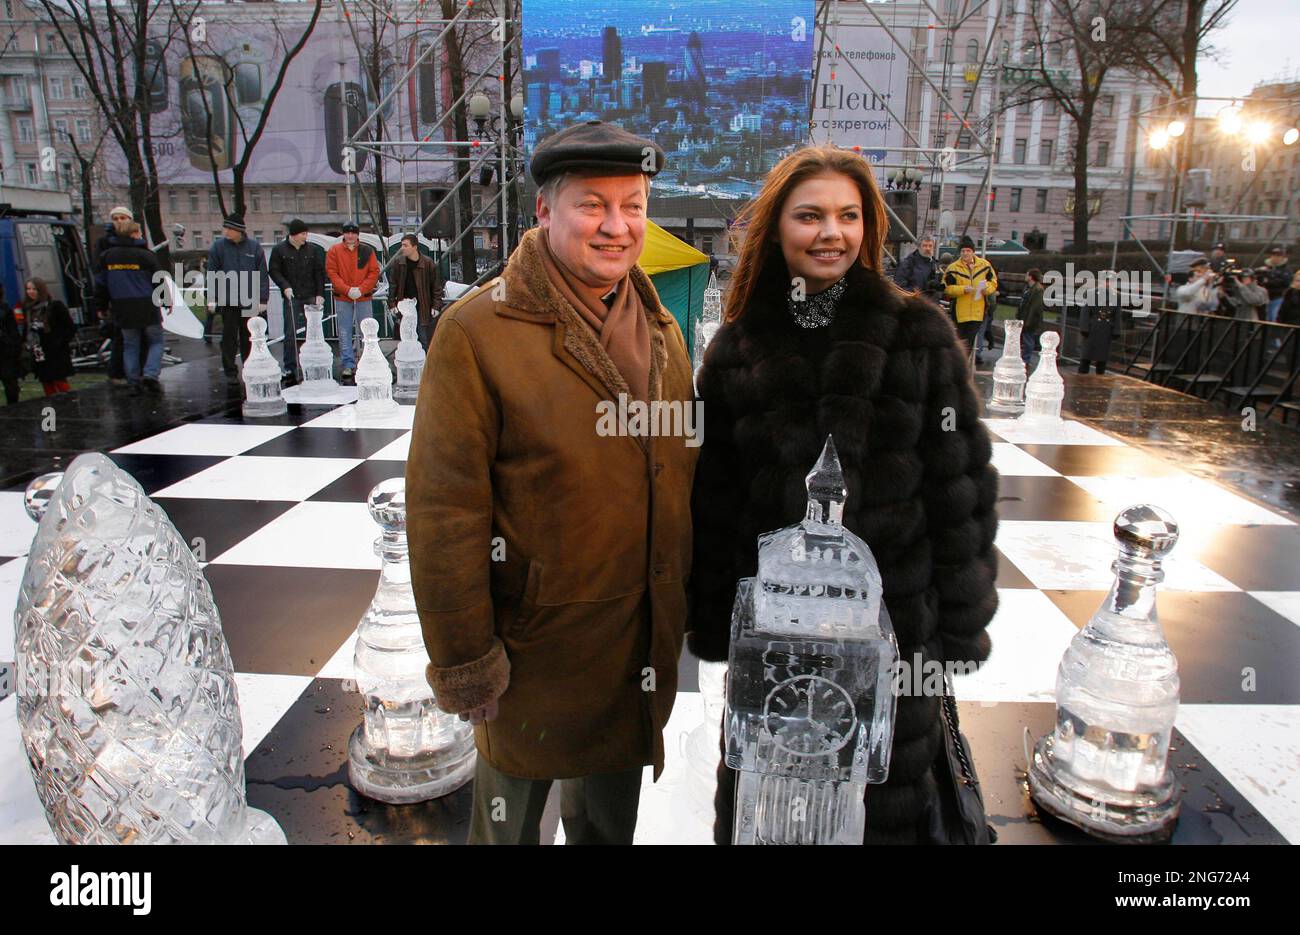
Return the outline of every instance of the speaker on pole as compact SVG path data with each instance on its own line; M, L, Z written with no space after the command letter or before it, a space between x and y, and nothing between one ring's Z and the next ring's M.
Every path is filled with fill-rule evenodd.
M892 243L899 243L911 241L916 231L917 219L917 191L909 189L888 189L884 193L885 202L897 217L890 216L887 240Z

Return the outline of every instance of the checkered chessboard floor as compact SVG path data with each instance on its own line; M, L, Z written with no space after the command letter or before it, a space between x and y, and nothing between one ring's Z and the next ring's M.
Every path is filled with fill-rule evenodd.
M1161 589L1158 611L1181 670L1182 701L1172 762L1187 792L1175 842L1300 842L1300 528L1288 518L1077 421L1046 435L1006 420L989 419L1000 474L999 611L990 628L995 650L986 667L956 682L964 730L971 740L991 820L1006 842L1065 843L1083 840L1070 829L1035 815L1023 792L1024 727L1036 736L1051 729L1056 666L1067 644L1105 597L1115 552L1109 524L1121 507L1150 501L1172 512L1183 530ZM403 475L414 407L382 420L353 419L350 406L329 410L292 406L286 417L253 423L234 413L191 422L109 452L158 503L197 550L215 596L238 674L250 801L278 818L292 842L463 841L467 830L469 790L420 806L388 807L361 799L346 784L346 738L360 719L360 698L346 690L352 667L352 635L377 583L376 528L364 500L377 481ZM694 659L682 659L682 691L667 733L668 767L659 784L643 783L638 842L711 841L712 768L686 755L690 749L716 750L716 728L706 727ZM12 697L0 703L0 842L52 841L21 752ZM0 607L13 608L35 525L24 514L20 491L0 492ZM0 631L0 659L13 659L12 626Z

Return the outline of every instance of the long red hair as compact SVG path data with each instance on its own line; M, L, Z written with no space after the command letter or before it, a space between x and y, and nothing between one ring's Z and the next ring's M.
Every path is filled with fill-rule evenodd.
M733 225L733 236L743 237L735 273L732 278L726 302L724 321L731 322L741 318L750 304L757 281L766 264L781 257L779 245L773 241L781 211L791 191L806 179L825 174L841 174L853 181L859 189L863 210L863 238L859 255L861 265L880 271L883 246L888 230L887 213L870 165L861 155L833 145L804 147L790 154L771 169L758 196L741 211Z

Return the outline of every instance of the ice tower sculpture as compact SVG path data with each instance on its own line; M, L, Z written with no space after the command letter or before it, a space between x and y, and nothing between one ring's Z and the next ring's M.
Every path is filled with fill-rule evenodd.
M394 398L400 400L413 401L417 398L426 355L418 339L418 318L416 301L412 299L404 299L398 303L398 310L401 314L400 329L400 342L395 355L397 382Z
M1112 568L1116 577L1105 602L1072 640L1059 665L1056 686L1057 720L1055 730L1038 741L1028 768L1031 797L1047 811L1096 836L1115 842L1154 842L1170 837L1179 811L1180 788L1167 767L1168 751L1179 703L1180 684L1175 657L1165 639L1156 612L1156 585L1163 579L1162 560L1176 544L1179 528L1171 516L1152 505L1135 505L1119 513L1112 528L1121 550Z
M303 373L303 388L312 391L337 390L339 385L333 378L334 366L334 354L324 338L322 320L324 307L316 305L304 305L304 312L306 319L306 338L301 348L299 357Z
M989 412L1007 415L1019 415L1025 408L1024 395L1027 373L1027 369L1021 357L1021 330L1024 322L1015 319L1004 322L1004 350L993 370L993 391L987 407Z
M704 355L708 345L721 326L722 316L721 290L718 286L715 273L711 273L703 297L702 313L695 330L693 345L693 369L697 370L703 364Z
M417 802L448 794L468 782L477 763L472 725L440 710L424 674L428 660L412 590L406 531L405 480L399 477L380 482L367 498L370 512L383 531L374 546L383 563L377 592L358 627L354 660L356 686L366 701L364 719L349 741L349 777L354 789L370 798L396 804Z
M758 577L740 580L731 627L725 728L727 765L739 771L733 841L739 844L850 844L863 842L866 784L884 782L888 771L896 703L892 682L899 652L883 601L880 572L866 543L841 525L847 491L833 441L829 436L819 459L807 480L809 499L803 522L758 537Z
M271 816L246 806L241 717L232 664L211 590L190 548L167 517L132 478L101 453L78 456L49 496L58 475L39 477L29 489L28 510L40 522L24 572L15 617L18 723L33 779L53 833L61 843L285 843L284 834Z

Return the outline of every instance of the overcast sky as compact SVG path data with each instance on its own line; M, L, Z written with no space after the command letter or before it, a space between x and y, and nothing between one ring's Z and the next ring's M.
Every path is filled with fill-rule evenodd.
M1222 52L1218 61L1203 60L1198 69L1198 89L1203 96L1245 96L1256 84L1273 79L1296 79L1300 68L1300 3L1295 0L1239 0L1227 26L1212 35L1212 44Z

